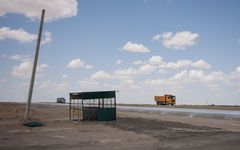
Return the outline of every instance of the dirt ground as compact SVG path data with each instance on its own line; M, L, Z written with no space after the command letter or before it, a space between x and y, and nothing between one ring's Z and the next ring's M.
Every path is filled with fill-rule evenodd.
M86 150L97 150L121 150L126 149L147 150L159 150L164 149L171 150L175 150L179 149L184 150L202 150L206 149L215 150L240 150L240 120L231 118L220 118L199 116L193 117L185 116L181 114L164 114L149 112L141 112L125 111L121 110L117 112L117 121L105 122L86 121L82 122L74 122L68 120L68 107L64 106L58 106L34 104L32 107L31 116L39 119L45 122L46 126L33 128L22 126L25 104L9 103L0 103L0 149L25 149L68 149L73 150L77 149Z

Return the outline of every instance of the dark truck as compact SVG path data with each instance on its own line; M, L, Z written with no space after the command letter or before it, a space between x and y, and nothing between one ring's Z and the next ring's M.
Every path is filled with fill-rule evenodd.
M64 97L61 97L57 98L57 103L66 103L66 99Z

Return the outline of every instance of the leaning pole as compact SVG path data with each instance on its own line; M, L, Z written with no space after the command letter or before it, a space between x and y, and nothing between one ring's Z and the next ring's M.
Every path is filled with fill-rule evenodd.
M42 9L42 11L40 23L38 34L36 47L35 51L35 55L34 60L32 71L30 83L28 94L28 98L26 106L25 114L24 118L26 121L29 117L29 113L31 105L31 102L33 90L35 77L37 65L39 52L41 41L42 32L44 19L45 11L45 9Z

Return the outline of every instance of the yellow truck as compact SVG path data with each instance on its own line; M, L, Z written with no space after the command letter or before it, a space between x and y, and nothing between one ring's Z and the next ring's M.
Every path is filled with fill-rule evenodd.
M157 105L175 105L176 103L176 97L172 95L168 94L163 95L165 96L154 96L154 99Z

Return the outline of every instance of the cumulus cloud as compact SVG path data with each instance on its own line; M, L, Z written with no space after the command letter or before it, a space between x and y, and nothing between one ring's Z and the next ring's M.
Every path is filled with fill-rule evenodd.
M148 64L156 66L160 68L161 69L176 69L186 67L191 67L201 69L207 69L211 67L212 66L203 60L202 59L198 60L195 62L192 61L187 59L182 59L175 62L170 62L164 61L162 57L160 56L152 56L150 59L149 57Z
M164 62L162 57L160 56L152 56L149 60L149 64L154 65L160 66L165 65L165 62Z
M48 80L46 81L44 81L38 85L39 90L40 89L44 89L49 88L52 84L52 82Z
M113 78L116 79L129 79L133 77L135 74L136 76L137 71L134 69L130 67L131 68L125 69L119 69L113 72Z
M134 65L138 65L143 64L143 61L137 60L138 61L133 61L132 64Z
M176 74L171 78L169 79L172 80L181 82L186 81L194 81L192 80L199 82L199 81L210 82L219 81L224 80L224 76L225 76L223 72L219 71L213 72L209 74L206 75L202 70L191 70L189 71L185 70L183 71L182 71Z
M30 43L36 39L36 35L34 34L29 33L27 32L23 29L22 28L18 29L15 30L8 27L4 27L0 28L0 40L4 40L9 39L19 41L21 43Z
M181 60L176 61L178 62L170 62L166 63L165 69L166 68L175 69L179 68L186 67L190 66L192 63L192 61L185 59Z
M186 49L191 46L196 45L197 41L199 37L199 34L195 33L191 33L190 31L181 31L183 32L178 32L174 34L175 33L169 32L163 32L165 33L155 35L153 38L154 41L158 41L162 42L163 46L165 46L167 48L178 49L182 50Z
M91 65L87 64L79 58L77 58L72 60L68 63L67 67L71 69L76 69L81 68L90 69L93 67Z
M240 73L240 66L236 67L235 71L238 73Z
M133 43L130 41L126 43L122 48L123 51L131 52L138 53L146 53L150 52L150 50L142 44Z
M43 35L44 35L42 42L41 40L41 44L47 44L51 42L52 40L52 36L51 32L47 31L46 32L45 31Z
M116 63L118 65L123 63L123 61L121 60L117 60Z
M0 0L1 5L0 6L0 16L3 16L8 13L12 13L21 14L33 20L37 18L39 19L40 18L41 10L44 8L46 11L45 20L48 21L52 21L64 18L69 18L77 15L78 7L77 8L78 2L77 0L46 0L48 1L37 0L31 1L33 0L10 0L12 1L4 0Z
M20 60L24 57L22 55L16 54L11 56L10 55L9 59L14 60Z
M129 67L128 69L119 69L113 72L113 79L116 79L125 80L134 78L136 75L144 75L152 73L158 68L154 66L149 64L144 64L142 65L137 68L133 68Z
M157 69L156 68L156 67L152 65L148 64L147 64L140 66L137 71L138 74L150 74Z
M63 75L60 77L64 80L68 79L68 76L64 74L65 75Z
M189 71L185 70L183 71L182 71L178 73L177 73L171 78L174 80L179 80L186 79L188 76L188 72Z
M31 71L32 63L28 61L20 63L18 66L13 67L12 72L12 76L17 77L29 77Z
M35 34L28 33L28 32L21 28L17 29L12 29L8 27L4 27L0 28L0 40L13 40L17 41L21 43L31 43L37 39L37 35ZM52 36L51 32L47 31L43 33L43 40L41 42L42 44L46 44L51 42L52 40Z
M148 86L150 87L154 86L153 87L157 86L155 87L160 87L166 85L166 81L163 79L151 79L153 80L149 79L147 81L146 79L143 83Z
M104 71L99 71L91 75L90 79L93 80L97 80L106 79L110 79L111 77L112 76Z
M86 64L85 67L87 69L92 69L94 67L92 65Z
M27 78L31 75L33 63L30 61L29 60L21 62L19 65L13 67L12 69L12 73L11 73L13 77ZM40 73L44 71L45 69L49 67L47 64L41 64L37 66L37 72Z
M99 82L98 82L94 80L86 79L81 80L77 81L77 82L80 86L82 90L94 90L99 86Z
M49 80L45 80L47 81L38 82L38 84L36 84L36 91L37 89L39 94L40 93L44 91L44 93L45 95L47 91L48 94L49 92L53 93L57 91L59 92L60 91L64 91L66 92L67 87L68 89L68 83L66 82L53 82ZM44 96L39 96L42 97L46 97Z
M201 59L202 60L195 61L197 62L192 63L192 66L196 68L203 68L207 69L211 67L211 65L206 62L205 61Z
M240 80L240 66L237 66L235 69L235 71L231 72L231 78L235 79Z
M150 57L147 61L133 61L132 64L135 65L140 65L136 68L137 67L132 68L130 67L127 69L119 69L113 72L113 78L122 79L131 79L138 75L144 75L154 73L159 73L163 74L164 73L168 73L168 70L166 69L172 69L189 68L206 69L210 67L210 64L209 64L203 60L199 60L195 61L196 62L186 59L177 60L176 62L168 62L164 60L161 56L156 56L158 55ZM159 72L154 72L157 70ZM194 71L190 73L194 73ZM181 75L176 75L179 76Z

